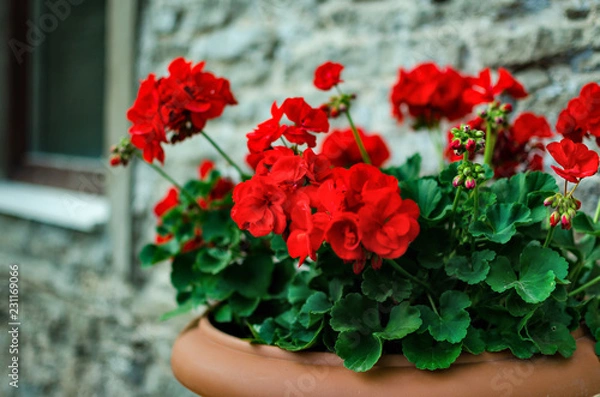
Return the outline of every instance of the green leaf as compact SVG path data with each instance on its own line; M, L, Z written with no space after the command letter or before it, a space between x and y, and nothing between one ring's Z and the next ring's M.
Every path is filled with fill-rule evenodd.
M412 285L409 280L402 279L398 279L390 266L383 266L381 269L377 270L370 268L363 272L363 280L361 287L363 294L369 298L378 302L383 302L392 297L395 301L399 302L410 297L412 289Z
M422 323L419 310L416 308L410 306L409 302L404 302L399 305L394 307L391 311L388 323L383 331L374 333L374 335L386 340L398 340L403 338L407 335L419 329Z
M203 212L202 227L202 236L205 241L212 242L222 245L235 245L239 243L240 239L240 231L232 220L228 210L211 210Z
M403 339L402 344L403 352L406 358L411 362L419 369L435 370L449 368L452 363L457 359L460 354L462 349L462 345L436 341L427 334L412 334Z
M267 293L269 288L274 267L274 263L270 254L263 252L258 252L248 255L240 265L236 264L228 267L221 273L230 285L240 294L248 298L263 298Z
M194 272L193 267L195 257L195 253L179 254L174 259L172 264L171 281L172 285L179 291L185 290L193 283L197 281L198 275Z
M343 295L344 287L353 284L351 280L343 280L339 278L333 278L329 283L329 296L332 302L336 302L341 299Z
M179 247L175 241L169 245L165 244L157 245L153 244L149 244L143 247L139 255L142 267L146 268L165 260L169 258L174 255L177 251Z
M453 276L471 285L479 283L485 279L489 271L489 262L495 258L495 252L490 250L474 251L470 262L465 256L455 256L451 258L446 266L445 270L448 276Z
M405 181L414 179L418 179L420 173L421 165L422 160L420 154L417 153L412 156L402 165L398 167L392 167L382 170L386 174L394 176L399 181Z
M232 295L235 290L235 288L223 274L214 275L208 274L202 274L199 280L203 290L205 291L207 298L220 301L226 299Z
M436 181L432 179L419 179L401 183L402 189L402 197L404 198L411 199L417 203L420 209L420 216L425 219L430 220L437 220L442 219L449 210L450 205L448 201L444 202L442 201L443 197L442 190Z
M468 295L462 292L452 290L444 292L440 298L440 302L438 314L432 311L429 307L423 306L419 306L423 323L436 341L447 341L451 343L458 343L464 339L467 334L467 331L470 324L470 318L469 314L465 309L471 305Z
M576 348L576 342L569 330L565 325L560 323L549 321L538 325L528 330L528 333L542 354L553 355L557 353L557 352L566 358L571 357Z
M214 247L202 249L196 258L195 268L205 273L216 274L226 268L232 262L232 254L230 250L226 248Z
M486 237L490 241L503 244L508 242L517 232L516 226L527 224L531 222L531 212L528 208L521 204L500 204L487 209L486 214L485 221L477 221L471 224L469 231L474 237L482 236Z
M530 341L521 339L516 329L512 330L504 330L502 333L494 330L488 332L486 339L486 350L492 352L497 352L509 349L512 353L512 354L521 359L527 359L532 357L537 351L536 346Z
M267 344L273 344L275 339L275 331L277 326L273 318L268 318L261 324L257 325L253 325L254 331L258 334L258 338L263 342Z
M233 317L232 314L232 309L230 305L229 304L225 304L220 306L214 311L214 320L219 323L226 323L231 322Z
M521 256L521 270L518 278L509 261L506 257L500 256L491 264L491 270L485 282L496 292L503 292L513 287L524 301L530 303L538 303L543 301L548 298L556 286L556 278L565 283L568 270L568 262L552 249L533 246L526 247Z
M289 334L285 338L281 338L275 342L275 345L283 349L290 351L298 351L307 349L313 346L318 341L323 329L323 322L321 321L318 327L309 329L299 328L293 328Z
M332 306L326 294L320 291L316 292L307 299L305 304L301 308L300 312L305 313L310 313L323 314L329 312Z
M484 331L483 331L472 326L470 326L467 331L467 335L463 341L463 350L475 355L482 354L485 350L486 346L484 338Z
M296 274L293 279L288 290L288 299L290 303L294 304L300 302L304 302L312 295L314 291L309 287L309 284L313 278L317 276L317 274L311 267L311 270L305 271L301 271Z
M377 362L381 356L382 352L382 343L380 339L371 334L362 334L357 331L345 331L339 335L335 345L336 354L344 360L344 366L349 369L358 372L365 372L372 368Z
M270 240L271 244L271 249L274 251L276 259L281 261L289 257L288 248L286 243L281 235L273 235Z
M360 294L356 293L352 293L336 302L331 311L331 317L330 324L333 329L340 332L347 331L359 331L365 333L373 331L380 331L381 327L377 303L364 297Z
M239 317L247 317L253 314L260 302L260 298L247 298L238 294L234 294L230 299L229 302L230 307L233 314Z
M185 314L189 312L195 308L195 304L193 300L191 299L190 299L175 309L163 314L160 318L159 321L166 321L177 316Z
M591 217L586 214L582 212L578 212L574 218L572 222L572 226L575 231L593 236L600 237L600 223L594 223Z

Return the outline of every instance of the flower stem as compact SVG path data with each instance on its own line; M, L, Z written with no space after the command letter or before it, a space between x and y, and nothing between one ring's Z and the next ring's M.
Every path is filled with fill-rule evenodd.
M543 246L545 248L547 248L551 241L553 237L556 227L553 227L551 224Z
M133 153L139 158L156 172L163 178L176 187L178 191L185 196L192 203L198 208L201 209L201 208L197 202L195 197L185 189L160 167L152 163L148 162L144 160L142 154L137 150Z
M438 125L438 128L434 129L429 129L428 131L436 149L438 155L439 161L440 170L443 170L445 165L444 158L444 142L442 132Z
M451 212L451 221L449 233L450 237L452 237L456 221L456 212L461 193L462 193L462 186L457 187L457 188Z
M600 219L600 200L599 198L598 202L594 217L594 223L598 223Z
M348 104L348 108L343 112L345 113L349 123L352 131L360 153L364 163L371 164L370 158L364 146L362 139L359 134L356 127L350 114L350 107ZM335 87L340 95L344 95L340 88L336 85Z
M435 312L435 314L439 316L439 314L436 307L434 302L430 294L428 293L427 292L427 297L431 306L433 311Z
M390 259L386 259L386 262L390 264L393 268L406 277L411 280L418 284L419 284L425 288L428 292L433 293L432 289L431 288L428 284L417 278L409 273L404 269L394 260Z
M239 174L242 180L244 180L251 179L249 178L251 177L244 173L238 165L224 152L214 140L207 135L205 131L201 131L201 133L218 152L232 167L234 167Z
M599 276L595 278L582 286L570 292L569 292L568 296L572 296L576 295L590 287L598 283L600 283L600 276Z
M493 131L489 122L486 122L486 131L484 159L484 163L493 168L492 162L495 144L497 139L495 131Z

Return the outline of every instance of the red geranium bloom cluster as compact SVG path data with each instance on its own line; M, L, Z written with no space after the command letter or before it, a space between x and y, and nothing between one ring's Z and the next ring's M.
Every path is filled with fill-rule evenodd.
M539 171L543 170L543 160L544 146L538 138L547 138L553 135L549 124L543 116L538 116L530 112L523 112L514 120L513 124L499 133L492 160L496 178L509 177L519 172L527 170L535 171Z
M462 118L471 112L473 105L463 100L463 92L470 87L470 79L463 76L449 66L441 70L433 63L424 63L409 71L399 69L399 79L392 89L391 98L393 114L400 123L405 117L402 109L404 105L408 108L408 114L417 119L416 126L423 126L430 127L436 125L443 118L453 121Z
M344 66L338 63L328 61L317 68L315 72L314 83L315 87L321 90L326 91L330 89L343 81L340 76Z
M299 145L306 144L311 148L316 146L316 137L311 133L328 132L329 128L329 122L326 112L318 108L313 108L302 98L287 98L279 108L274 102L271 109L271 114L272 118L259 124L255 130L247 135L248 141L247 143L251 158L249 162L255 166L261 157L256 154L260 154L271 147L272 143L283 136L289 141ZM284 114L293 125L282 124L282 118Z
M419 208L412 200L401 200L397 179L386 175L373 165L357 164L347 170L341 167L333 168L326 156L315 154L309 147L301 155L286 147L277 147L266 151L257 165L253 178L236 186L233 193L234 205L231 216L241 229L250 231L254 236L265 236L272 232L284 236L290 256L300 259L300 265L308 256L316 261L316 253L325 241L329 243L336 254L343 260L354 263L354 271L360 273L368 259L372 259L372 266L379 268L382 258L397 258L405 253L409 244L419 234Z
M494 101L499 95L506 94L516 99L525 98L528 94L520 82L517 81L505 68L498 68L498 81L492 86L490 69L486 68L479 73L478 77L474 78L470 78L470 87L466 89L463 95L465 101L470 104L475 105L482 103L488 103Z
M560 166L561 168L554 166L550 166L558 175L570 182L575 183L579 183L581 179L594 175L598 170L600 161L598 153L589 149L584 143L576 143L569 139L565 138L559 142L553 142L547 145L548 151Z
M194 66L182 58L177 58L169 65L169 77L157 79L152 73L142 83L134 104L127 114L128 118L133 124L130 130L132 144L143 151L145 161L152 162L155 158L164 163L164 153L161 143L178 142L202 130L208 120L213 119L221 115L226 105L233 105L237 103L230 89L229 81L223 78L216 77L211 73L203 70L204 66L203 62ZM167 138L167 132L172 132L171 136Z
M333 166L347 168L355 164L363 162L359 148L351 128L345 130L333 130L323 142L322 149L322 154L326 156ZM379 167L390 157L390 153L386 144L380 135L375 134L369 135L365 134L361 128L357 128L357 131L369 156L372 165Z
M582 89L579 96L569 101L567 108L561 111L558 118L556 126L557 132L576 143L581 143L584 137L595 137L597 143L600 145L600 85L597 83L588 83Z

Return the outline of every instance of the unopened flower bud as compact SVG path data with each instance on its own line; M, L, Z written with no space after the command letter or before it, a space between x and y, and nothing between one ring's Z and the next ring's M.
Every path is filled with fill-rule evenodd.
M462 143L460 139L453 139L451 142L450 147L454 150L459 150L461 147L462 149Z
M555 207L556 205L556 195L552 195L554 196L547 197L543 202L544 206L548 206Z
M580 209L582 204L580 200L576 199L575 200L575 209L578 210Z
M551 226L553 227L557 226L560 221L560 214L558 211L554 211L550 216L549 221Z
M474 139L469 138L466 143L465 146L467 150L471 152L475 150L476 146L476 143Z
M501 125L499 124L504 124L504 118L499 116L500 117L496 117L495 122L496 124Z
M475 179L471 177L467 177L466 181L465 182L465 188L470 190L476 187L476 183Z
M453 182L452 183L455 188L463 185L464 181L464 179L462 175L457 175L453 180Z
M348 108L347 107L346 105L342 103L342 104L339 105L338 110L341 113L346 112Z
M338 117L340 113L339 113L338 109L337 109L334 108L329 111L329 116L333 118L334 118Z
M487 116L487 111L485 110L481 110L483 111L480 111L478 115L480 118L485 119Z
M474 134L475 138L484 138L485 134L483 131L479 130L475 130Z
M502 105L501 110L506 113L511 113L513 109L512 105L510 103L506 103Z
M110 165L114 167L115 166L117 166L121 164L121 160L120 156L116 155L112 156L111 156L109 160Z
M569 215L567 214L563 214L560 219L561 224L561 228L566 230L570 230L571 228L571 219Z

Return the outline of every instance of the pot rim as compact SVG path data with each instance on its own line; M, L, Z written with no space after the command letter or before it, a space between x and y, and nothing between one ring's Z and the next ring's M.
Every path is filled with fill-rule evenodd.
M203 315L190 323L181 334L189 332L198 332L201 337L209 339L211 343L216 344L221 348L235 351L254 356L259 356L276 360L291 361L311 364L331 366L343 366L343 360L335 354L330 352L309 352L305 351L295 352L287 351L276 346L259 344L255 344L228 334L216 328L211 322L207 315ZM495 362L511 360L528 361L515 357L509 350L498 352L487 352L477 355L463 352L451 366L474 364L485 362ZM388 354L383 356L374 367L416 367L402 354ZM585 331L580 327L571 334L577 341L585 336ZM539 357L551 357L562 359L562 355L546 356L534 355L531 359Z

